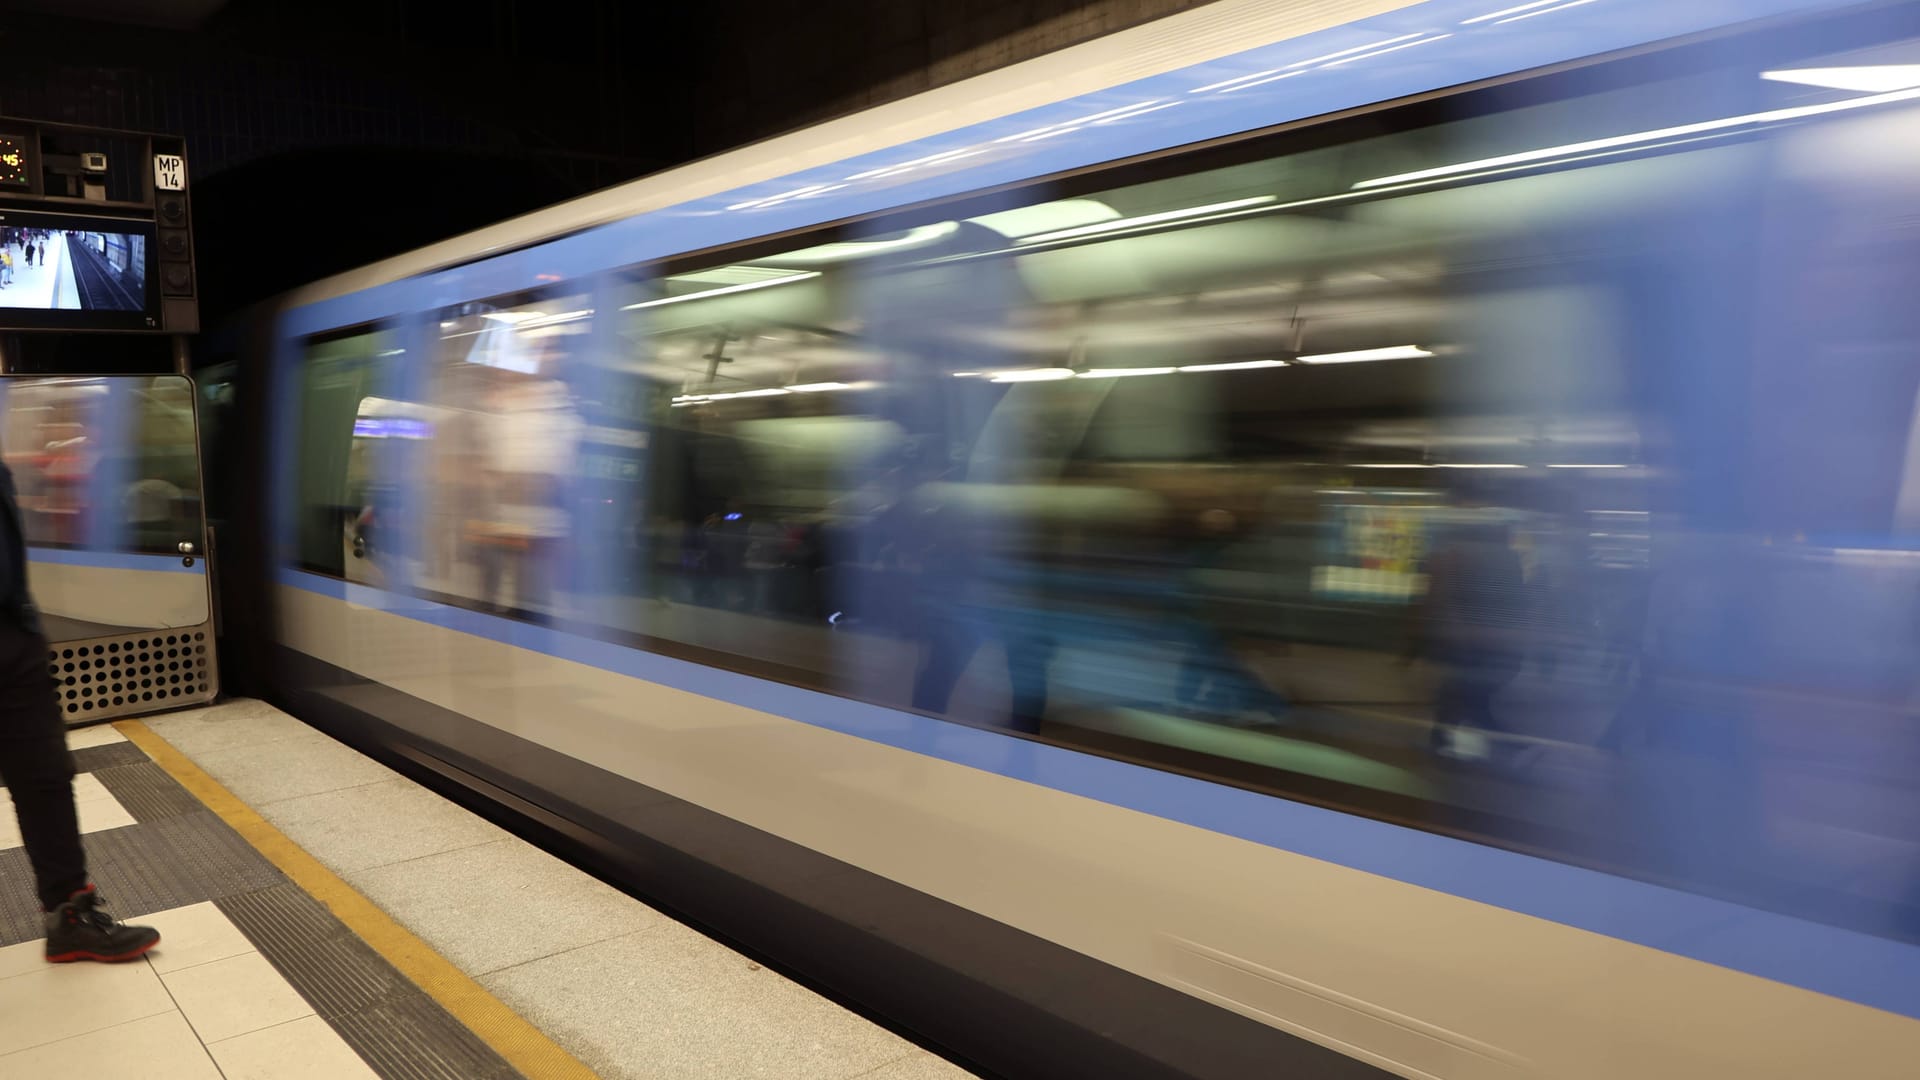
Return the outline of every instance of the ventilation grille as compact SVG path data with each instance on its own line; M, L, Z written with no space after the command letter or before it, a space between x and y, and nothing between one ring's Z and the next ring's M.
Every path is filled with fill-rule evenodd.
M64 718L68 724L147 713L213 701L219 690L210 623L201 626L62 642L49 648L49 669Z

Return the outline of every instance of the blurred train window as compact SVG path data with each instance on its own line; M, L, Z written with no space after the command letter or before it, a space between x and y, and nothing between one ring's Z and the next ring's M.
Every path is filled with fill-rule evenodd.
M817 686L830 683L833 670L837 552L842 530L888 498L880 491L905 452L901 429L879 411L873 393L884 378L853 320L826 285L844 245L830 245L641 280L627 287L617 325L622 362L644 378L645 400L635 403L650 425L645 519L637 523L635 557L644 563L644 590L653 601L633 628L655 639L777 666L786 677Z
M384 330L359 330L312 340L307 344L301 376L301 434L296 513L297 563L305 570L347 578L360 522L370 508L366 441L355 436L362 403L373 396L401 354L395 334Z
M372 429L395 451L412 444L428 445L422 511L425 518L416 582L426 592L473 606L541 621L575 615L592 591L575 573L577 548L585 542L582 399L594 385L584 344L593 314L588 298L578 294L545 294L503 298L439 312L438 349L421 404L392 403Z

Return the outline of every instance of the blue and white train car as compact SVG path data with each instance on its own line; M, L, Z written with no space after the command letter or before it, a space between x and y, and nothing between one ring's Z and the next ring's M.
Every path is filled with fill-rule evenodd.
M250 373L268 530L256 546L273 693L297 713L515 818L603 873L968 1063L1005 1076L1899 1077L1920 1061L1920 316L1920 4L1821 0L1221 0L1163 21L609 190L311 285L275 309L269 361Z

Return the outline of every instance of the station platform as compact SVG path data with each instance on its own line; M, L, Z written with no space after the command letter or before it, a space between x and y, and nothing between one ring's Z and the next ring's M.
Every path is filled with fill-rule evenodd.
M137 963L49 965L43 959L40 920L10 801L0 808L0 1077L83 1075L171 1080L477 1080L605 1077L662 1080L764 1077L794 1080L965 1080L967 1072L584 873L262 702L231 701L210 708L72 731L78 807L94 879L114 915L161 929L162 944Z

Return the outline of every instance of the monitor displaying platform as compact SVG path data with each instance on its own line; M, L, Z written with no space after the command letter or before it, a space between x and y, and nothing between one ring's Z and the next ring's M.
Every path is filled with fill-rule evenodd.
M151 327L154 313L154 238L152 225L136 221L78 218L64 215L0 212L0 326L22 329L142 329Z

